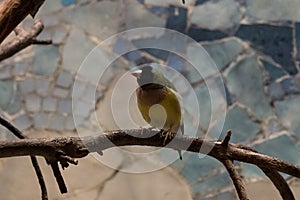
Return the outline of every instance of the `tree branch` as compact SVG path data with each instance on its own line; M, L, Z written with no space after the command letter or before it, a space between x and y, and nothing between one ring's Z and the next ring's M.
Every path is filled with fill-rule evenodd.
M270 168L263 168L263 167L261 168L265 175L269 177L269 178L275 186L279 192L282 198L282 199L287 200L295 200L295 198L289 186L283 177L277 171L269 169Z
M48 198L46 185L44 179L39 165L37 159L34 155L31 155L30 158L38 179L40 185L41 191L41 196L42 200L47 200ZM29 138L25 135L18 129L5 119L4 118L0 116L0 124L10 131L13 134L18 138L21 139Z
M240 200L249 200L248 196L245 189L242 179L236 170L232 161L230 160L223 160L222 162L225 167L227 170L233 182Z
M39 9L45 0L3 0L0 4L0 35L0 44L2 43L4 39L8 36L25 17L30 14L33 17Z
M206 153L206 149L201 148L202 145L211 148L211 151L207 154L219 160L229 159L230 160L235 160L256 165L260 167L264 167L288 174L295 177L300 178L300 167L276 158L261 154L245 148L243 146L236 144L231 144L227 147L224 147L220 141L208 141L201 138L188 136L176 136L168 146L164 145L164 138L159 135L157 129L132 129L130 130L125 130L109 131L97 136L90 136L81 138L77 137L42 138L32 139L27 139L15 141L0 141L0 157L6 157L32 155L43 156L50 159L52 158L57 159L57 154L52 154L59 152L74 158L80 158L86 156L88 153L87 148L93 152L102 151L106 149L118 146L138 145L145 146L166 147L181 150L185 150L198 153ZM171 141L171 139L167 139L166 144ZM145 137L148 135L153 135L150 137ZM183 148L187 146L189 147L187 149Z
M181 150L185 150L198 153L207 153L207 149L200 147L204 146L212 149L208 154L223 163L232 177L236 177L233 180L237 188L242 188L241 185L236 185L240 180L229 162L233 160L244 162L256 165L263 169L266 174L266 169L271 171L282 172L298 178L300 178L300 167L289 163L279 159L264 155L244 146L236 144L228 144L228 146L224 146L221 141L208 141L197 137L183 136L177 136L174 138L168 138L165 146L164 142L165 138L160 135L158 129L133 129L131 130L125 130L109 131L103 134L95 136L90 136L81 138L77 137L64 137L48 139L47 138L29 139L7 142L0 142L0 157L22 156L29 155L43 156L49 161L57 161L57 160L68 163L76 164L78 163L70 158L80 158L89 154L88 149L92 152L100 152L110 148L118 146L137 145L145 146L166 147ZM274 172L270 178L273 181L280 193L288 192L289 197L294 197L289 189L287 184L283 184L284 178L278 183L276 182L280 179L276 174L274 179ZM245 196L241 199L247 199ZM68 156L68 160L64 158ZM150 135L152 137L146 137Z
M33 44L52 44L51 40L46 40L40 41L36 39L36 38L44 28L43 24L39 21L35 21L34 26L30 31L26 31L20 28L16 28L15 31L16 35L15 39L5 44L0 47L0 61L12 56L16 53L29 46Z

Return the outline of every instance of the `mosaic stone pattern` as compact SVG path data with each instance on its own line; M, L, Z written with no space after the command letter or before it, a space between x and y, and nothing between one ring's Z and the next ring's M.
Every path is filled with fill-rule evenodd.
M46 26L39 39L52 39L53 45L31 47L0 64L0 106L1 114L7 117L22 131L33 130L47 130L60 132L75 131L74 115L77 119L76 124L93 130L94 122L91 113L95 106L105 95L115 76L121 69L127 71L133 66L149 62L156 62L173 68L181 73L190 83L199 102L200 117L196 119L195 107L192 101L193 95L190 90L184 92L186 133L196 127L193 122L200 119L197 135L202 137L208 132L213 139L222 139L229 128L233 130L232 142L242 143L250 146L265 154L278 157L296 164L300 164L300 115L300 77L299 73L300 53L300 21L299 2L295 0L226 0L222 1L186 0L186 5L174 0L147 0L105 1L47 0L38 14ZM91 79L76 77L82 63L91 50L104 40L121 31L147 26L167 28L187 35L203 47L214 62L222 77L224 93L220 92L220 80L216 80L213 73L203 77L196 73L189 60L206 65L210 60L201 60L196 47L192 45L186 45L177 38L158 31L154 36L143 32L137 37L121 37L101 49L104 56L110 58L134 47L138 49L120 56L105 73L97 86L93 82L98 71L104 67L105 60L97 66L92 66L84 76ZM196 154L185 153L183 161L175 162L172 166L190 185L192 195L197 199L234 199L235 195L231 181L221 165L215 161L206 157L200 160ZM226 117L223 128L216 137L212 132L220 127L211 125L211 113L226 108ZM260 178L262 173L248 165L243 165L240 170L245 179ZM174 53L154 48L140 49L142 45L154 43L181 51L186 57L184 58ZM213 103L210 98L215 95L221 97ZM214 84L214 91L209 91L207 84ZM32 19L26 18L24 24L32 24ZM77 87L73 88L75 79L79 79ZM75 96L71 96L74 89L77 91ZM7 134L3 139L12 137ZM278 148L284 146L285 150ZM217 116L214 120L220 120Z

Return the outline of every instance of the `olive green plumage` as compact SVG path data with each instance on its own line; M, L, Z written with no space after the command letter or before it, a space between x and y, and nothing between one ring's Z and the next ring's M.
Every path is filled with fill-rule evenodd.
M147 65L132 73L137 79L139 86L136 91L137 97L137 104L140 111L145 121L154 127L162 129L167 135L172 133L176 133L180 130L183 135L183 125L181 109L179 100L179 96L175 89L174 85L167 79L160 70L149 65ZM180 159L182 159L181 152L179 151Z

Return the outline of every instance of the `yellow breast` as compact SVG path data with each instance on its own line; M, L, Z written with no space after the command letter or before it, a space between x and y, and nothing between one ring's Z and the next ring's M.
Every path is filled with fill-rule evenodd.
M142 115L146 122L147 122L152 126L161 129L170 131L176 134L179 129L182 122L181 110L180 105L178 98L176 94L173 90L169 89L167 89L165 94L163 98L158 102L153 101L153 103L148 103L146 104L144 100L144 96L150 96L147 94L138 94L137 103L138 103L138 107ZM147 93L147 90L142 92Z

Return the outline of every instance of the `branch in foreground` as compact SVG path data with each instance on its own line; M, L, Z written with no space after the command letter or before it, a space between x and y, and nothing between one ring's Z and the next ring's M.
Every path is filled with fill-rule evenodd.
M0 45L4 39L8 36L25 17L29 14L33 17L39 9L45 0L3 0L0 4Z
M295 198L289 186L283 177L277 171L271 170L268 168L261 168L265 175L269 177L269 178L273 183L280 193L282 199L291 200L295 200Z
M225 160L221 162L223 163L223 164L227 170L232 180L238 194L240 200L249 200L249 197L248 199L247 194L241 177L236 170L232 161L230 160Z
M30 158L38 179L41 190L41 196L42 200L47 200L48 198L46 185L39 165L37 159L34 155L31 155ZM25 135L17 128L1 116L0 117L0 124L10 131L13 134L18 138L21 139L29 138Z
M69 158L64 160L64 162L75 164L77 162L70 162L70 158L80 158L89 154L88 149L92 152L97 152L118 146L136 145L172 148L178 150L185 150L198 153L207 153L207 148L212 149L208 153L209 156L213 157L221 162L227 160L231 162L234 160L248 163L256 165L263 169L267 169L271 171L282 172L298 178L300 178L300 167L286 162L282 160L258 153L248 147L237 144L229 144L226 146L223 142L215 141L208 141L198 137L182 136L176 136L170 144L171 139L168 138L166 142L167 146L164 143L165 138L160 135L156 129L133 129L131 130L127 130L109 131L104 134L95 136L90 136L81 138L77 137L64 137L48 139L47 138L27 139L9 142L0 142L0 157L6 157L32 155L42 156L46 158L48 161L61 159L67 156ZM277 188L281 194L285 193L287 185L278 187L274 182L275 181L271 179ZM289 199L293 199L293 194L291 193ZM152 137L146 137L150 135ZM187 149L183 147L188 147Z
M33 44L41 44L45 45L53 43L50 41L52 40L45 40L41 41L36 39L36 38L44 28L43 24L39 21L35 21L33 28L29 31L26 31L16 27L15 31L16 35L15 39L0 47L0 61L1 61L12 56L16 53L29 46Z

